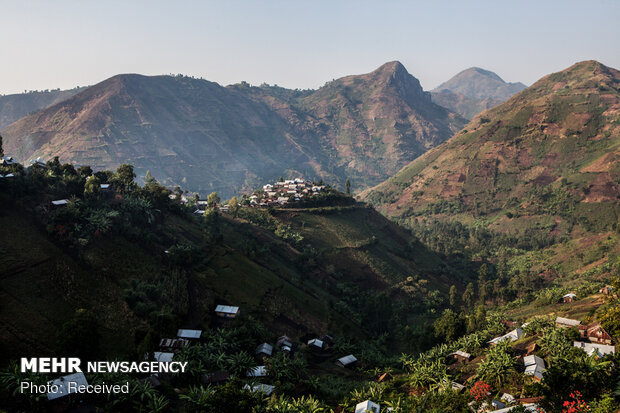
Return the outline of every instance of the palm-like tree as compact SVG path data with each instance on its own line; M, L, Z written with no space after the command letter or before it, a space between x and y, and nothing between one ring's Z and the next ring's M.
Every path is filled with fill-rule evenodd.
M190 387L187 393L179 395L180 399L181 399L186 401L196 409L205 409L210 406L210 402L212 397L215 392L214 388L209 385L205 387L201 386L194 386Z
M254 365L254 361L252 357L245 351L235 353L228 358L228 368L230 372L234 375L238 377L245 377L247 373Z

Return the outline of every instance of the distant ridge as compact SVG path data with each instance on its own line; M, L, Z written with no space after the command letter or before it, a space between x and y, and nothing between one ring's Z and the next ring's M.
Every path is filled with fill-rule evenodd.
M495 73L478 67L472 67L461 72L431 91L434 102L455 112L468 119L485 110L493 107L506 100L527 87L520 82L514 83L507 83Z
M5 127L23 117L33 112L43 109L72 96L84 89L84 87L67 90L35 91L19 94L15 94L0 96L0 129Z
M443 83L433 90L433 92L439 92L445 90L461 94L468 97L482 100L490 98L499 101L505 101L513 95L525 89L527 86L520 82L514 83L507 83L495 73L487 70L476 67L473 67L460 72L449 80Z
M358 190L381 182L427 150L443 142L464 125L463 119L431 101L430 96L399 62L388 62L371 73L338 79L315 91L294 91L273 87L252 87L245 83L223 87L213 82L181 76L145 76L134 74L117 75L47 108L18 120L1 131L5 141L5 151L23 162L38 156L48 159L58 155L62 161L90 165L98 169L114 168L123 163L135 164L137 173L143 177L147 170L166 185L178 185L202 193L214 191L230 196L282 175L289 177L324 178L343 186L346 179L352 180L354 189Z
M361 195L363 200L371 202L387 215L409 225L421 219L449 220L457 215L462 220L477 218L499 232L522 231L541 222L552 222L548 229L556 235L610 230L616 225L620 211L618 196L620 189L620 72L595 61L585 61L545 77L500 105L477 116L454 137L415 160L390 179Z

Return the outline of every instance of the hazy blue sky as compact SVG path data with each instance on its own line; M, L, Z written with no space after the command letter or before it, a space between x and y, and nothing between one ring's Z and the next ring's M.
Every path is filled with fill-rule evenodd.
M414 76L418 77L425 89L431 89L466 67L477 66L494 71L507 81L520 81L530 84L545 74L565 68L578 61L594 59L620 69L620 0L452 1L258 1L140 1L134 0L112 1L65 0L39 1L0 0L0 94L21 92L26 89L68 88L96 83L118 73L166 74L179 73L201 77L226 85L244 80L254 84L265 82L293 88L315 88L334 78L349 74L365 73L390 60L400 60Z

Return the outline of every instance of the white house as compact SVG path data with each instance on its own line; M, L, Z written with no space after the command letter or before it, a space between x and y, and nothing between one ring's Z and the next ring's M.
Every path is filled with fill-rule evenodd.
M0 165L4 166L8 166L12 165L17 164L17 160L16 162L12 157L8 156L4 156L6 157L0 158Z
M520 328L516 328L516 329L502 336L498 337L495 338L487 342L490 344L496 344L500 342L505 340L516 341L522 337L524 333L522 329Z
M576 327L580 325L582 323L578 320L570 319L569 318L557 317L555 321L555 322L558 327L567 327L565 328L572 327Z
M307 343L308 347L322 350L324 346L324 345L323 341L317 338L310 340Z
M256 355L268 357L272 355L273 351L273 346L267 343L262 343L256 348L255 353Z
M177 337L191 339L197 339L201 338L202 330L181 329L180 328L177 332Z
M243 387L246 390L253 392L261 392L268 396L272 394L274 390L275 386L264 384L259 384L261 383L251 386L247 384Z
M526 412L530 413L534 413L538 412L538 405L537 405L533 403L530 403L526 404L520 405L524 407ZM520 406L511 406L509 407L503 408L498 410L494 410L486 413L507 413Z
M336 361L336 364L341 367L347 367L357 362L357 358L353 355L349 355L344 357L340 358Z
M372 401L368 400L362 402L357 404L355 408L355 413L380 413L381 407L380 409L380 405Z
M535 355L531 355L524 358L525 374L533 376L537 380L542 380L545 370L545 364L543 359Z
M78 373L70 374L48 382L48 388L51 388L51 386L57 386L58 391L54 392L47 392L47 400L53 400L67 395L71 393L76 393L79 386L89 386L83 372ZM71 383L71 386L68 384Z
M593 343L589 343L574 341L574 347L580 348L585 351L589 355L593 355L597 357L603 357L604 355L611 354L611 355L615 354L615 346L611 345L597 344Z
M162 362L171 362L173 361L174 353L170 352L153 352L155 361Z
M239 307L236 306L218 305L215 310L216 315L226 318L235 318L239 313L240 312Z

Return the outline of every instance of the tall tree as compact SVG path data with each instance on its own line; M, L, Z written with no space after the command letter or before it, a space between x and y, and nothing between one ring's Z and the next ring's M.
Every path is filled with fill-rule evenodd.
M449 294L449 299L450 305L451 307L455 307L458 298L457 295L457 290L455 285L453 285L450 287Z
M482 303L484 303L486 299L486 280L488 272L488 267L486 263L483 263L480 267L478 271L478 284L479 298Z
M346 190L346 194L349 195L350 195L351 191L351 184L349 179L347 179L345 183Z
M116 183L117 187L123 191L128 192L134 189L135 185L134 178L136 177L133 166L129 164L121 164L117 169L115 176Z
M3 147L3 139L1 135L0 136L0 156L4 156Z
M157 182L153 177L150 171L151 170L147 170L145 177L145 183L147 184Z
M462 298L467 308L471 308L473 304L474 300L475 292L473 283L470 282L467 286L465 291L463 294Z
M216 192L213 192L209 194L207 198L207 204L209 208L215 208L220 201L220 198Z
M236 196L233 196L230 200L228 204L229 206L229 211L235 219L238 215L239 210L240 206L239 202Z
M86 180L85 184L84 185L84 194L86 197L95 198L99 195L100 191L100 183L99 179L95 176L89 176Z

